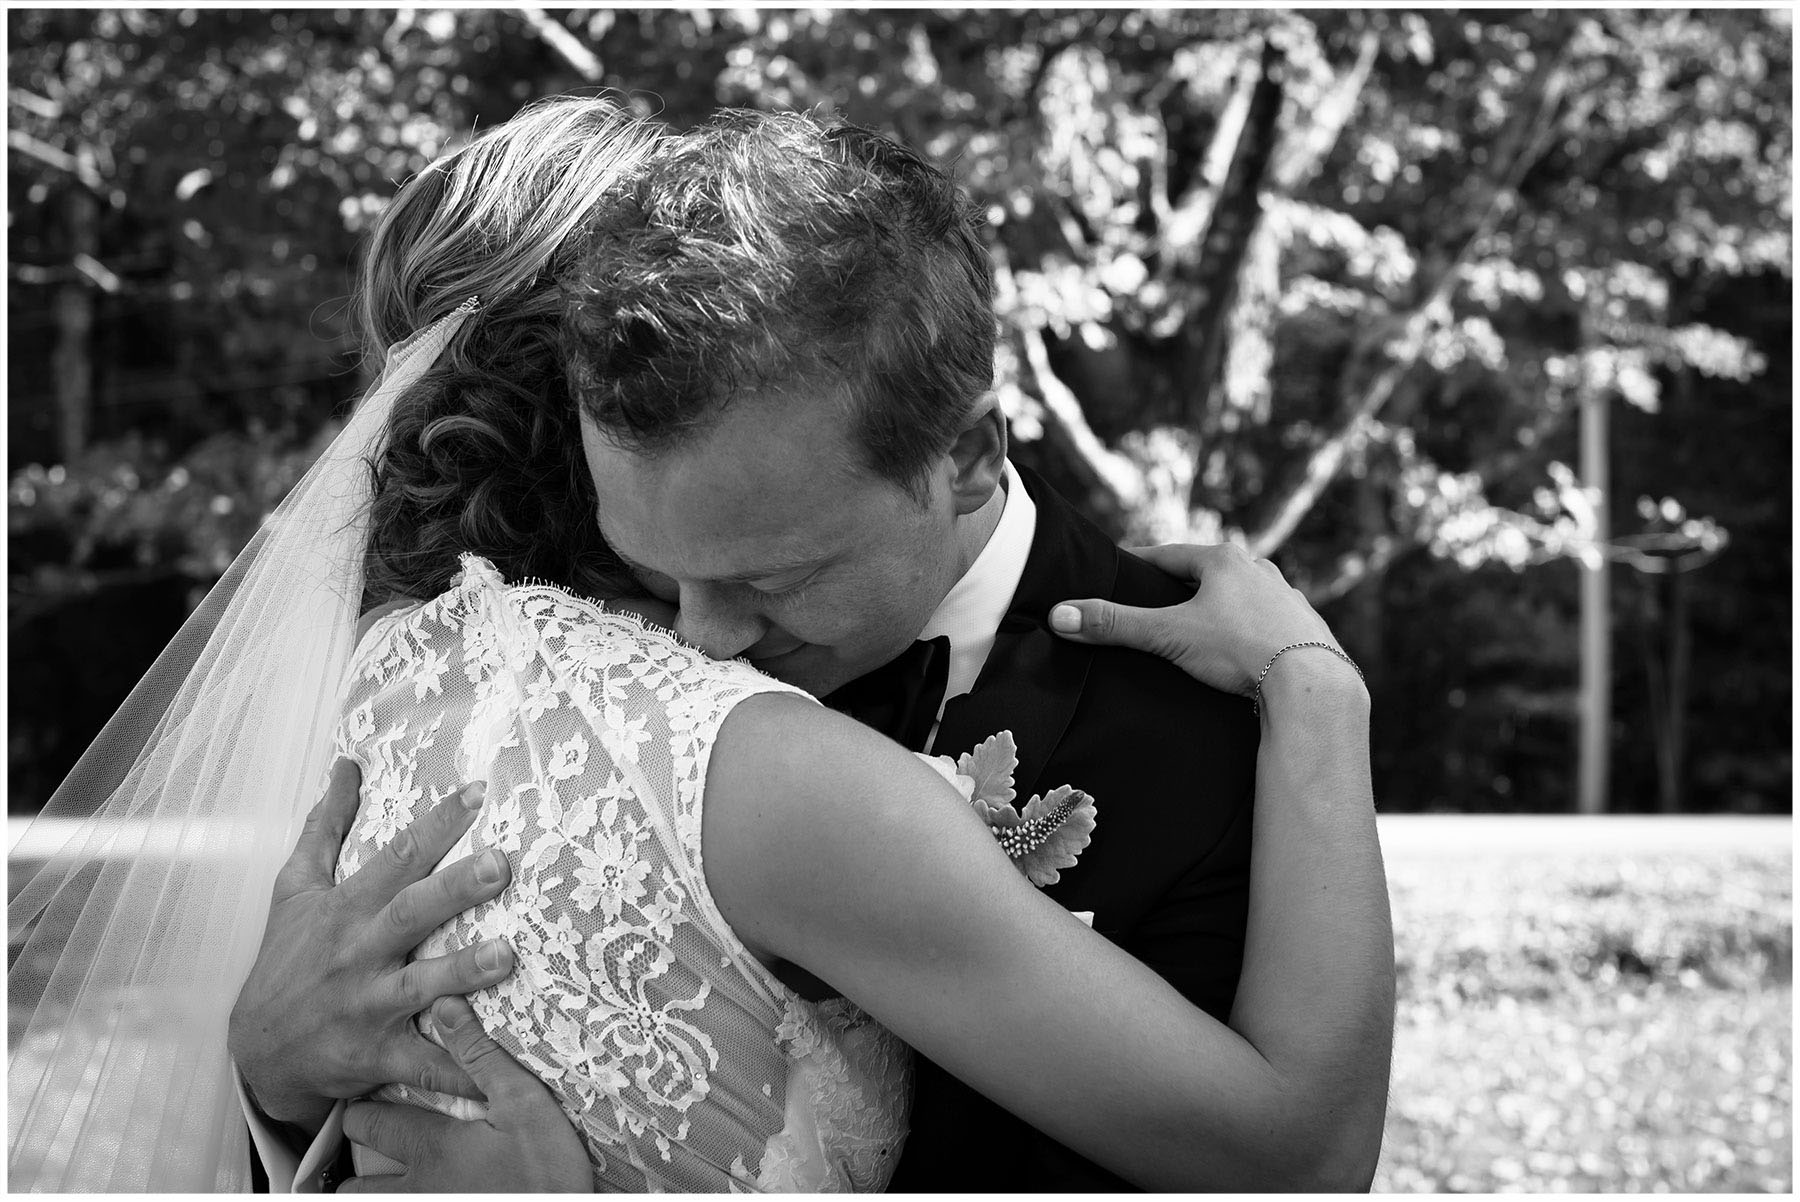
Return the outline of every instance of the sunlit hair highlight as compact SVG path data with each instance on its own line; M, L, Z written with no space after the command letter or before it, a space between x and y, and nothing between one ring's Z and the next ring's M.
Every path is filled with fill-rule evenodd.
M949 175L904 145L869 129L798 113L728 111L668 144L639 177L598 210L595 233L568 292L563 345L572 388L586 415L614 442L642 453L659 453L705 430L724 407L750 395L803 391L839 396L852 414L852 429L869 468L914 492L992 384L996 336L990 260L979 234L981 212Z
M364 604L435 595L449 586L463 551L484 555L509 579L540 578L595 596L618 592L629 580L598 534L593 487L583 459L576 411L558 358L558 281L583 241L597 205L632 180L666 134L608 98L564 96L542 100L435 161L405 183L380 219L360 265L356 310L365 355L378 367L387 348L477 296L481 307L418 387L397 401L377 460Z

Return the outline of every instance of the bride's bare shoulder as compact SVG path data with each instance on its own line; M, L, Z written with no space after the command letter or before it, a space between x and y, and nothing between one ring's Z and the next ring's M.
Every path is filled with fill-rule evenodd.
M772 692L742 700L722 724L707 768L702 826L702 849L709 886L729 922L752 947L766 950L783 948L789 940L768 925L790 915L797 894L805 893L815 905L830 905L848 892L867 892L878 873L881 848L893 849L922 823L933 823L935 814L966 808L938 775L912 754L875 731L807 699Z
M721 818L721 827L753 814L759 822L813 822L845 817L868 818L867 807L880 804L880 792L854 787L882 776L918 768L915 757L875 731L808 698L789 693L767 692L739 701L720 727L707 770L706 810Z

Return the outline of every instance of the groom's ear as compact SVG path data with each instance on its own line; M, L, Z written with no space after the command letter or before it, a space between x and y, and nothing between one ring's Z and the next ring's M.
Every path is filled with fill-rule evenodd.
M949 450L951 465L951 491L956 514L963 515L977 511L990 500L1003 479L1007 447L1007 431L1005 418L995 394L990 392L980 398Z

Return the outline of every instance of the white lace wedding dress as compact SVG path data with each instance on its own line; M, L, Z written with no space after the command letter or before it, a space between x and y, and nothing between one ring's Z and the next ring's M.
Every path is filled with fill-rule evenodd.
M740 663L711 661L666 633L544 585L507 586L487 562L465 556L463 577L442 597L378 619L359 645L350 669L336 742L362 770L362 807L337 865L340 879L353 872L419 812L465 781L486 781L486 802L472 829L444 862L496 845L510 858L513 881L502 894L434 932L419 953L436 956L485 938L506 939L518 966L505 983L470 997L489 1035L547 1082L586 1140L597 1188L628 1191L875 1190L885 1187L900 1153L910 1092L910 1053L896 1038L845 1000L809 1004L778 981L736 939L709 894L702 860L701 827L708 756L724 719L738 701L759 693L794 691ZM468 1117L479 1105L395 1086L380 1094Z

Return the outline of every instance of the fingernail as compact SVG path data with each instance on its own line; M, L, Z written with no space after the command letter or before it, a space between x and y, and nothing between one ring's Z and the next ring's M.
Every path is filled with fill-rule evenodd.
M475 782L465 787L462 792L462 801L465 807L470 810L479 810L483 803L485 795L485 782Z
M1078 632L1082 623L1079 610L1072 605L1060 604L1052 609L1049 618L1052 628L1060 632L1069 633Z
M440 1028L453 1030L460 1026L465 1017L465 1013L461 1007L454 1006L446 999L440 999L433 1007L432 1011L434 1023ZM483 953L477 955L484 954L487 949L483 949Z
M489 942L482 945L478 950L475 958L477 966L485 971L496 971L505 967L506 953L506 946L497 942Z
M503 878L505 870L505 858L498 849L490 848L476 860L476 874L479 881L485 884L495 883Z

